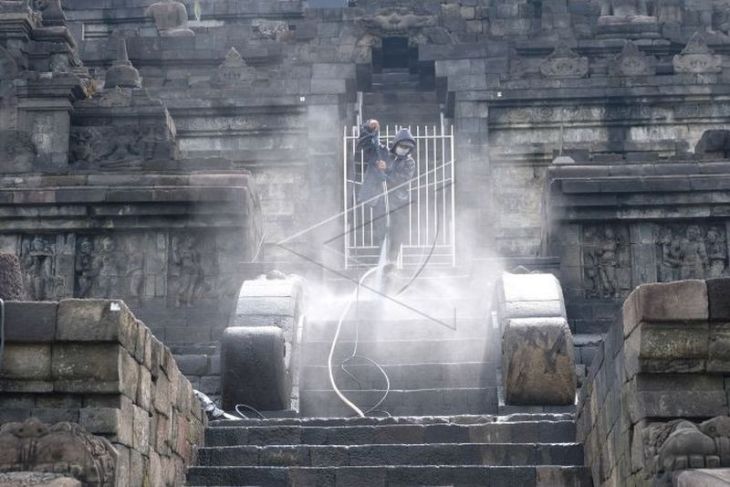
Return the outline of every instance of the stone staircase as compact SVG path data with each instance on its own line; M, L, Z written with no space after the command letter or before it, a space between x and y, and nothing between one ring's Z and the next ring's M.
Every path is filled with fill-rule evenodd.
M515 415L508 417L481 416L360 418L319 418L248 420L212 423L206 434L207 446L199 450L199 465L188 470L188 486L227 486L242 485L279 486L358 486L379 487L399 485L460 486L591 486L587 471L583 466L583 448L574 442L576 425L570 415Z
M346 374L339 364L351 355L357 341L357 355L376 361L388 375L391 389L371 417L359 418L337 398L328 380L327 358L337 322L331 314L310 321L303 334L299 418L255 419L212 423L207 431L205 447L200 449L198 465L188 471L189 486L259 485L264 486L354 486L429 485L590 487L589 472L583 465L583 446L575 442L575 426L573 414L543 413L499 415L498 392L498 341L496 331L481 317L488 303L460 302L469 299L443 295L422 299L416 292L402 298L408 307L426 311L431 320L398 305L364 302L346 320L333 362L337 384L363 411L376 405L386 392L385 381L379 370L366 360L350 361ZM454 325L454 304L458 310L455 331L436 322ZM333 316L342 307L332 305Z

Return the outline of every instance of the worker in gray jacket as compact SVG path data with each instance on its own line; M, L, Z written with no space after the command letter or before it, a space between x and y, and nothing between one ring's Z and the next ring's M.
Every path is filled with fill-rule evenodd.
M379 142L379 123L375 120L368 120L361 129L361 136L358 142L358 149L363 151L366 170L363 182L358 197L358 201L373 210L373 241L382 248L387 236L387 262L392 263L396 262L401 245L408 235L410 196L410 186L415 174L416 164L411 155L416 146L416 141L408 129L401 129L394 138L390 148Z

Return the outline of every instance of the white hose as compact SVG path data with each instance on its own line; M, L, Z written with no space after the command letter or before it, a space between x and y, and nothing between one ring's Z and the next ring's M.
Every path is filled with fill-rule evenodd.
M355 291L353 292L341 314L338 323L333 341L329 352L328 361L328 371L330 383L338 397L351 409L360 417L365 417L363 411L359 408L344 395L337 386L335 382L332 363L334 354L343 323L353 304L356 300L358 296L360 288L367 277L378 270L381 267L376 267L366 272L361 278Z

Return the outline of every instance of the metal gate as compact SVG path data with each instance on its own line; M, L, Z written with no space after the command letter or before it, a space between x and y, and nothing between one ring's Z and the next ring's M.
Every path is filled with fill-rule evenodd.
M429 265L455 266L456 259L455 250L454 138L453 126L448 128L448 133L443 126L419 126L410 128L418 145L412 154L416 162L416 172L414 178L409 182L408 233L401 246L398 261L399 268L420 265L430 255ZM344 204L343 208L345 243L345 268L370 267L377 264L380 252L380 242L376 242L373 235L373 210L358 201L358 194L362 185L367 164L363 159L363 153L356 150L360 127L344 127L343 143ZM401 127L381 127L380 141L389 145L393 137Z

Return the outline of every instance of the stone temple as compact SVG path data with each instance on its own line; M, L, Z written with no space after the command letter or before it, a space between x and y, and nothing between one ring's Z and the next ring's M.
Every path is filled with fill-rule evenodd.
M730 1L711 0L0 0L0 298L0 486L111 487L294 486L699 487L730 486Z

